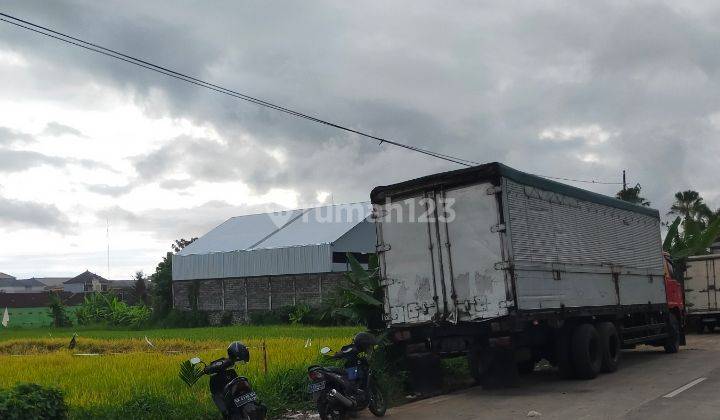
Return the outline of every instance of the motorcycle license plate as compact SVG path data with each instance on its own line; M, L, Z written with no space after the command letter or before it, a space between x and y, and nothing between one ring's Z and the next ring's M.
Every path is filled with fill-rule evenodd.
M321 391L325 389L326 384L325 380L320 382L314 383L309 384L308 389L308 393L313 393Z
M251 392L238 397L237 397L233 400L236 406L237 407L241 407L250 402L251 402L257 401L257 396L255 392Z

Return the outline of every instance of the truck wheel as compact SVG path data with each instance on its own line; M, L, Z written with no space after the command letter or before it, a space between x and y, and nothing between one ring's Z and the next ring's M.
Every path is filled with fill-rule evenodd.
M618 368L621 356L621 347L620 338L614 324L610 322L602 322L597 325L597 330L600 338L602 362L601 365L601 371L606 373L615 372Z
M574 330L571 342L571 353L573 365L578 378L585 379L593 379L599 374L602 363L602 359L600 339L598 332L594 326L590 324L581 324Z
M558 369L558 375L563 379L571 379L575 377L575 372L572 364L570 344L570 330L563 329L558 331L555 341L554 356L554 362Z
M664 346L665 353L672 354L679 352L680 340L680 331L679 324L675 315L670 313L667 323L668 337L667 336Z

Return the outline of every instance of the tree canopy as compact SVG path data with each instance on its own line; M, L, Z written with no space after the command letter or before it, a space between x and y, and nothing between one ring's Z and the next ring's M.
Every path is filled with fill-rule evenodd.
M617 198L624 201L643 206L650 206L651 203L641 196L640 195L642 187L639 183L633 187L621 189L616 195L616 199Z

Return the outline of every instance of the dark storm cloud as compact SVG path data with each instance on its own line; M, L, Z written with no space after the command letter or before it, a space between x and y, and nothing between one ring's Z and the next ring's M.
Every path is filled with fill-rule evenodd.
M72 226L71 222L66 215L61 212L57 207L53 205L10 199L0 196L0 225L6 228L8 227L37 228L63 233L67 233Z
M260 148L253 147L252 143L240 144L236 142L232 144L220 143L214 140L183 136L171 140L160 148L146 155L138 157L133 161L140 181L149 182L159 180L173 173L178 172L188 175L191 179L215 182L230 181L240 179L249 180L253 185L266 186L273 185L283 171L278 162ZM167 179L160 184L168 186ZM177 186L176 182L171 182L169 186Z
M79 130L73 127L66 125L54 121L46 124L46 125L42 133L53 136L58 136L69 135L79 137L85 137L83 133Z
M640 182L655 206L667 208L673 191L693 186L720 203L711 156L718 156L720 93L716 47L720 42L720 11L716 6L613 2L477 3L473 2L311 3L284 2L191 4L101 2L77 1L62 3L12 1L6 9L35 21L277 103L392 139L482 162L499 160L531 172L573 178L617 180L623 168L629 170L631 183ZM192 138L167 139L166 144L133 160L140 182L157 182L165 188L174 188L177 177L194 181L244 181L260 192L272 187L293 188L309 201L317 190L332 191L337 201L365 200L372 186L457 167L300 120L81 51L12 28L0 27L0 45L27 56L40 93L60 99L71 87L90 82L128 92L150 116L172 115L214 125L222 141ZM554 128L576 129L595 125L613 135L599 143L580 136L560 141L539 138L541 131ZM594 190L612 195L618 186L587 185ZM285 161L277 161L270 152L281 150Z

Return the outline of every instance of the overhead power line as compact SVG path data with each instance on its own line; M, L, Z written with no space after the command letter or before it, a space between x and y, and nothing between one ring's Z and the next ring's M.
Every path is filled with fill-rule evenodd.
M186 74L150 62L67 34L0 12L0 20L10 24L45 36L140 67L201 87L239 99L307 120L361 136L370 140L378 141L380 145L384 143L468 167L482 163L409 145L374 135L272 103ZM618 184L609 182L603 182L592 180L582 180L538 175L546 178L577 182L603 184Z
M572 182L587 183L605 185L623 185L623 182L611 182L592 180L575 179L571 178L559 177L550 176L537 174L534 175L550 179L567 181Z

